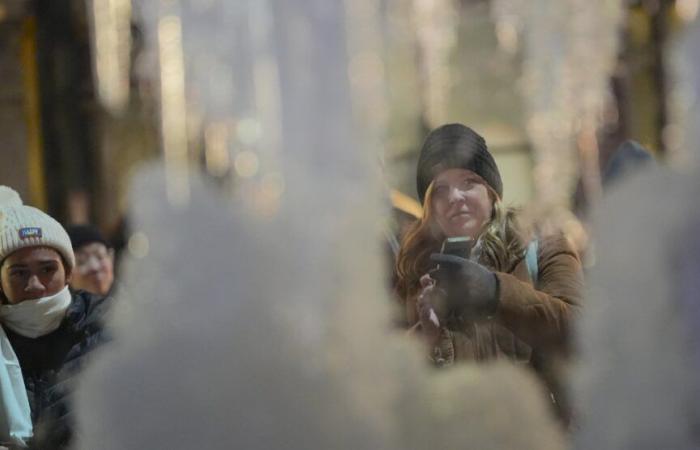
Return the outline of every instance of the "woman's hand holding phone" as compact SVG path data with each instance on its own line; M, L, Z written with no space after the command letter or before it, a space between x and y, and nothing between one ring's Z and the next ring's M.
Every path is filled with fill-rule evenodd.
M416 306L423 333L429 346L434 346L439 340L441 329L441 325L444 320L444 314L440 312L445 309L439 306L444 303L445 292L441 289L437 287L436 282L429 274L425 274L420 280L422 289L418 297Z

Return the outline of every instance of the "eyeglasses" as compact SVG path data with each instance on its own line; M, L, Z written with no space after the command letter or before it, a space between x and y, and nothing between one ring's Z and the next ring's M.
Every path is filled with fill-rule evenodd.
M76 266L81 267L85 267L91 264L92 260L100 264L104 262L112 257L114 253L113 249L102 248L97 250L91 251L80 251L76 253Z

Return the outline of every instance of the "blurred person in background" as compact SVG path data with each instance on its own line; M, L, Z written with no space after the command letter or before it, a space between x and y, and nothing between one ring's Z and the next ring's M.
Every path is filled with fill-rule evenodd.
M103 297L94 296L83 291L71 292L68 285L75 271L75 257L68 234L56 220L38 209L24 205L17 192L5 186L0 186L0 344L2 351L2 363L0 367L0 443L39 449L61 449L69 447L73 434L70 394L75 386L77 375L85 364L86 357L102 340L101 311L105 304Z
M601 170L600 177L603 198L607 197L610 193L619 189L640 173L651 170L657 166L656 160L650 151L634 140L625 140L609 155ZM591 226L590 222L594 213L594 205L586 197L581 179L579 182L577 188L572 199L574 212L580 220L582 227L581 232L573 236L575 247L583 262L584 270L590 270L595 262L595 244L590 231Z
M70 238L76 261L75 270L69 283L72 290L84 290L90 293L102 296L108 295L112 289L114 282L114 251L97 228L92 225L68 225L66 230Z
M483 138L473 130L461 124L448 124L430 132L421 149L417 170L417 187L424 213L405 235L397 261L398 291L405 309L406 324L412 332L423 337L432 361L440 366L467 361L482 362L502 358L530 365L536 370L548 387L560 416L567 422L569 409L560 385L560 363L569 353L569 336L573 319L581 304L583 284L581 263L578 256L563 234L535 236L525 231L517 224L514 210L506 208L502 202L503 188L499 170ZM464 254L440 253L446 238L462 238L468 249Z
M626 140L611 154L601 174L601 180L604 191L608 191L612 187L619 184L623 181L645 169L652 167L655 163L655 159L649 151L634 140Z

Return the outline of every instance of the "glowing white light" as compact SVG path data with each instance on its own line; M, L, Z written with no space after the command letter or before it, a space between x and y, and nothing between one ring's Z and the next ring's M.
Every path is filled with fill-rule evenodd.
M249 178L254 176L258 173L259 167L259 159L257 155L251 151L242 151L235 156L234 163L234 167L237 174L241 177L245 178Z
M135 232L129 239L127 247L131 255L139 259L146 257L148 254L150 249L149 242L148 238L145 233L141 232Z
M700 7L700 0L676 0L675 6L677 13L681 19L687 22L691 22L697 17L698 11Z

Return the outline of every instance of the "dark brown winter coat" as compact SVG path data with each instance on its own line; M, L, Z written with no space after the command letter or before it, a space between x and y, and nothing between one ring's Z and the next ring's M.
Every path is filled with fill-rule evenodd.
M560 403L565 402L559 392L558 362L570 354L570 337L573 322L581 306L583 291L583 276L580 260L569 241L562 234L538 239L538 274L536 280L532 280L524 257L508 273L496 272L498 283L498 306L494 315L476 321L452 320L443 327L439 344L433 351L432 355L442 366L463 361L485 361L504 358L534 366L551 391L561 398ZM417 294L406 301L407 319L412 332L421 332L416 307Z
M454 360L475 360L480 361L502 357L529 363L533 351L548 352L568 350L572 320L582 303L583 278L580 261L572 246L562 234L548 237L539 239L537 280L531 280L524 257L509 273L496 272L499 286L498 309L493 316L476 321L450 323L443 330L448 339L443 339L443 350L454 355ZM416 307L417 295L406 301L408 321L415 331L419 329Z

